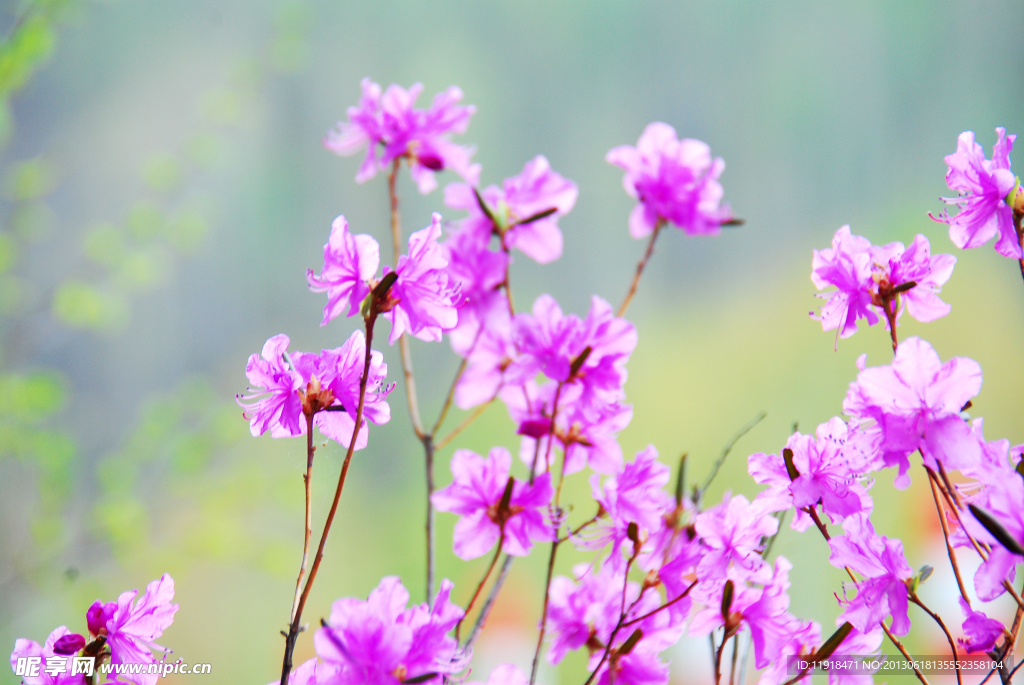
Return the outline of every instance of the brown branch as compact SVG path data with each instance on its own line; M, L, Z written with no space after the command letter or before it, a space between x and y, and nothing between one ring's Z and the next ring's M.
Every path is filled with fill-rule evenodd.
M635 294L644 269L654 250L654 246L658 236L664 224L664 220L659 218L656 223L649 241L644 255L637 265L636 272L626 296L619 309L616 316L621 317L624 315L629 305Z
M505 537L505 531L503 525L495 553L486 571L466 607L463 618L456 624L455 631L455 638L457 643L460 639L460 631L462 623L468 615L474 605L494 568L502 550Z
M311 515L311 480L315 449L312 437L314 415L310 413L305 416L307 425L307 469L304 478L305 502L304 536L303 551L290 618L290 622L294 621L301 593L302 585L306 573L311 535L312 524Z
M932 492L937 514L941 525L948 556L962 597L966 603L970 606L970 600L963 581L960 571L957 558L949 539L949 532L945 512L940 503L936 483L933 475L929 470L928 474L930 487Z
M435 449L438 450L442 449L452 442L457 436L467 428L493 403L495 398L492 398L485 403L477 407L474 411L446 436L435 443Z
M937 623L944 633L951 648L953 659L958 660L958 652L955 643L944 622L940 616L925 605L912 590L909 594L910 601L918 606L923 610ZM957 685L962 685L960 669L956 669Z

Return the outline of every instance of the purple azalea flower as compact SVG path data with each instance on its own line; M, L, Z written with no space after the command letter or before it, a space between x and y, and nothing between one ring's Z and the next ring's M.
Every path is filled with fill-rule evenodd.
M636 328L624 319L615 317L610 304L594 295L587 319L581 320L573 315L565 316L556 301L550 295L542 295L534 303L532 314L518 313L513 320L512 340L521 354L506 368L506 383L523 384L542 373L552 380L564 383L581 383L584 389L579 399L586 404L604 404L624 397L623 387L627 376L625 365L637 342Z
M898 488L906 488L910 484L908 455L917 450L921 451L926 465L935 468L937 460L953 470L968 467L981 460L981 444L959 412L967 402L979 392L982 381L981 367L971 359L956 357L943 364L934 349L925 341L913 337L901 342L891 366L864 368L863 356L857 363L861 370L856 381L851 384L843 406L844 413L862 420L874 420L882 440L883 461L886 466L898 466L899 470L895 483Z
M63 656L66 663L70 664L70 656L75 652L68 652L60 649L60 644L62 640L66 641L72 635L65 626L61 626L52 631L43 645L31 640L20 638L16 640L14 649L10 656L11 670L16 672L18 660L22 658L40 658L41 662L37 674L33 676L29 675L23 676L21 682L27 685L87 685L88 681L83 674L71 675L70 665L65 672L58 672L54 675L45 671L48 657Z
M857 320L865 318L870 326L881 320L889 327L885 306L895 306L897 319L905 308L916 319L923 322L932 321L948 314L950 307L939 299L937 293L950 277L956 260L952 255L931 255L929 241L922 235L918 234L908 249L898 242L875 247L865 238L851 234L849 226L845 224L834 235L831 248L813 251L811 280L820 291L832 285L838 290L818 295L828 300L815 318L821 321L823 330L838 329L837 334L845 339L858 330ZM899 290L911 282L917 283L908 290ZM886 304L895 300L895 305Z
M969 497L968 501L988 513L1018 545L1024 547L1024 480L1018 474L1007 469L1003 478L993 477L980 491ZM1024 563L1024 556L1013 553L994 537L972 514L962 515L963 524L975 539L988 543L992 547L988 557L978 569L974 578L975 588L981 601L991 601L1005 593L1004 581L1014 581L1017 565Z
M758 680L756 685L781 685L792 678L788 671L788 656L808 656L812 654L821 641L821 626L814 621L801 621L791 616L789 624L782 623L779 627L784 627L785 631L773 640L773 647L778 650L779 657L765 665L765 669ZM801 683L811 683L811 675L809 674L796 682Z
M998 235L995 250L1003 256L1019 259L1023 256L1014 225L1013 210L1006 202L1007 195L1015 188L1017 181L1010 169L1011 163L1009 157L1016 135L1007 136L1004 128L996 128L997 137L991 160L986 160L983 149L975 140L975 134L971 131L960 133L956 152L944 158L949 168L946 177L949 188L960 193L957 198L942 198L945 203L959 207L959 213L952 217L946 212L935 220L949 224L950 239L961 249L979 247Z
M811 523L811 518L802 509L819 505L833 522L862 511L870 512L873 505L866 489L858 480L863 474L854 467L860 460L855 447L851 449L853 460L847 454L846 444L850 430L842 419L836 417L817 427L816 437L795 433L788 439L785 447L793 452L793 464L799 475L792 480L782 455L757 453L750 456L748 470L754 481L771 486L755 498L769 511L783 511L795 507L798 512L791 525L794 529L804 531Z
M549 263L561 257L563 240L556 221L572 209L578 196L576 184L551 170L548 160L541 154L526 164L519 175L506 179L501 187L489 186L480 193L487 205L494 221L481 208L471 185L460 183L449 184L445 190L445 204L452 208L466 210L470 215L462 221L463 230L471 231L487 242L492 234L498 235L505 252L515 248L541 264ZM555 210L550 215L524 223L519 223L550 210Z
M414 104L424 87L417 83L407 90L393 84L382 94L379 85L366 78L362 82L362 95L359 106L348 108L349 122L338 122L336 129L331 130L323 141L326 147L341 156L350 156L366 146L367 154L355 179L360 183L374 177L379 170L385 170L393 161L404 157L409 160L411 175L421 193L426 194L436 188L435 171L451 169L475 186L481 166L469 162L475 150L457 145L449 140L448 135L465 133L476 107L457 104L464 97L460 88L453 86L435 96L432 106L426 110L416 110ZM377 145L383 145L383 154L378 158Z
M503 528L505 533L504 548L509 555L522 556L528 555L534 542L545 542L554 540L554 529L545 521L543 511L553 496L549 473L538 477L533 484L515 480L508 509L503 511L500 505L508 482L512 457L506 448L494 447L486 459L469 450L457 450L452 457L451 465L454 481L451 485L434 493L430 499L439 510L455 513L462 517L455 526L453 537L454 552L462 559L472 559L486 554L499 539Z
M303 434L302 405L298 393L302 385L302 378L296 371L290 368L284 357L290 341L288 335L280 334L267 339L260 355L251 354L246 369L246 375L250 383L257 391L250 394L236 396L237 403L244 408L243 417L249 421L252 435L258 436L270 430L273 437L288 437Z
M766 512L759 503L751 503L742 495L731 496L727 491L721 504L700 513L695 520L695 529L707 551L697 567L697 576L700 580L725 578L731 563L741 576L756 582L765 582L771 576L771 569L760 555L762 538L775 534L778 529L778 520Z
M148 584L145 593L136 601L138 590L127 591L121 594L116 603L95 602L86 614L90 632L95 636L106 635L106 646L110 648L110 663L115 664L129 663L140 664L154 663L151 650L168 651L154 642L171 623L179 605L171 603L174 592L174 581L167 573L160 578ZM154 685L160 677L156 674L122 674L123 678L138 685Z
M547 443L553 438L564 452L564 474L576 473L588 465L598 473L614 474L621 468L622 452L616 435L627 426L632 417L632 407L616 402L600 405L590 405L580 400L585 388L580 384L564 385L559 392L559 408L555 417L554 432L551 432L551 416L557 383L548 382L541 385L529 381L523 385L507 386L498 393L508 409L510 417L519 426L518 433L523 436L520 449L520 459L532 468L536 456L536 473L544 473L553 466L544 459L556 460Z
M461 409L467 409L487 402L495 398L504 385L505 371L518 353L511 340L510 322L506 316L503 321L499 318L493 325L481 330L466 358L467 364L456 387L455 402Z
M388 294L388 302L392 307L383 314L393 323L389 343L394 344L403 333L408 332L421 340L440 341L444 331L454 328L458 322L458 308L462 303L457 283L453 283L446 269L448 265L444 250L437 242L442 233L440 213L433 213L431 225L409 236L409 253L401 256L394 271L398 275ZM384 267L384 276L391 272L390 267Z
M529 680L525 674L514 664L507 663L499 665L493 669L486 683L486 685L528 685ZM465 685L485 685L485 684L478 681L470 681Z
M588 668L593 669L597 667L619 619L624 589L628 619L642 616L658 608L661 601L658 592L650 592L633 582L626 583L621 571L616 571L606 564L596 573L587 563L573 568L577 582L561 576L554 579L551 586L547 629L552 641L547 660L553 664L559 663L567 652L586 647L590 654ZM658 659L658 654L680 638L683 628L681 623L672 621L668 611L660 611L617 633L612 647L620 647L637 627L642 631L642 637L627 655L613 657L604 663L594 682L608 684L614 671L614 682L662 685L668 682L669 668Z
M337 675L329 682L341 685L399 685L402 681L434 673L440 675L419 682L441 685L443 675L459 672L467 665L457 654L458 643L449 633L465 613L450 601L451 581L443 580L431 610L426 603L408 608L409 594L398 577L384 577L365 602L354 598L343 598L334 602L328 624L315 632L314 638L317 654L328 667L337 669Z
M361 304L370 291L369 281L375 276L380 262L379 245L373 237L365 234L353 235L348 231L348 224L344 216L338 216L333 222L328 243L324 245L324 265L320 275L314 275L312 268L307 270L307 281L312 292L328 292L328 300L321 325L325 325L332 319L342 314L347 306L347 316L352 317L360 311Z
M965 637L957 639L966 654L977 653L986 653L994 649L998 640L1002 638L1006 629L1000 621L990 618L983 612L973 610L962 597L958 598L961 609L966 617L962 625Z
M602 485L599 474L594 474L590 481L594 498L609 516L597 528L596 536L580 543L586 549L600 549L611 543L612 547L607 560L617 569L622 569L626 566L623 551L626 557L633 555L633 544L628 537L629 524L635 524L638 530L638 538L642 544L647 542L651 534L660 530L664 517L674 506L674 502L662 489L670 480L670 468L658 461L658 453L652 445L637 454L634 461L626 464L616 475L605 479Z
M866 577L858 585L856 598L846 602L846 608L838 620L850 622L855 628L863 633L869 632L888 616L892 616L891 631L896 635L904 635L909 632L911 623L907 613L908 605L908 589L905 581L914 575L904 555L902 541L877 535L867 515L857 514L844 520L843 525L846 535L832 538L829 542L830 550L830 563L837 568L849 567Z
M709 146L695 139L677 139L676 130L667 124L656 122L647 126L635 147L626 145L613 148L606 156L606 161L626 170L623 183L627 193L639 201L629 217L630 234L638 239L650 234L659 220L673 223L690 235L713 235L719 233L720 225L733 219L728 205L721 205L723 190L718 180L726 165L720 157L712 159Z
M257 390L248 395L239 395L236 400L245 410L242 416L250 421L251 433L256 437L269 430L274 438L304 435L306 431L302 394L315 393L325 406L343 406L345 411L318 411L314 416L314 423L324 435L347 447L351 441L358 406L359 386L365 361L365 338L362 331L356 329L342 347L322 351L320 355L298 352L291 354L292 366L284 359L290 338L282 334L269 338L261 355L251 355L247 367L247 377ZM387 368L380 351L372 351L364 405L364 418L378 424L386 423L390 418L390 408L385 399L392 388L384 384ZM368 428L365 419L357 437L356 449L364 449L368 440Z
M791 615L788 610L790 600L788 593L789 586L788 573L792 568L792 564L782 556L776 558L774 573L771 579L764 587L759 598L742 609L741 614L750 631L755 657L756 668L764 668L774 661L785 661L783 651L788 647L792 647L793 638L798 636L798 641L805 644L815 644L820 637L820 627L812 622L804 622Z
M464 357L472 357L480 337L498 328L508 332L510 316L505 294L500 290L505 279L510 258L505 253L493 251L487 248L488 239L480 236L467 228L449 232L447 240L441 244L448 263L447 269L451 282L458 284L464 303L459 310L457 326L447 332L454 352Z

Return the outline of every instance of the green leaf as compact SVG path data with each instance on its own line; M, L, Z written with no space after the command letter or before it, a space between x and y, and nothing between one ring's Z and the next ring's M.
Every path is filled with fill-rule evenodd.
M159 153L149 158L144 166L143 177L146 183L155 190L163 192L169 192L179 187L183 179L183 175L180 164L173 155L166 153Z
M124 259L126 252L126 236L122 228L110 224L101 224L88 229L84 239L84 250L87 257L94 262L105 265L109 267L119 265Z
M5 196L12 200L21 201L38 199L52 192L55 185L55 175L49 163L41 157L36 157L12 165L5 178L3 188Z
M131 236L141 242L147 242L159 233L165 222L165 218L162 212L150 202L140 201L133 206L126 217L126 225Z
M7 233L0 233L0 273L7 271L15 261L17 257L17 245L13 238Z
M11 228L25 240L31 242L38 242L50 235L53 229L58 223L58 218L53 209L43 202L39 201L31 201L22 203L15 207L11 217L10 224Z
M108 330L118 328L127 322L129 312L127 300L117 294L103 291L89 284L77 281L68 281L58 287L53 299L53 313L59 320L72 327L99 330Z
M45 16L37 15L26 20L9 40L0 47L0 92L5 94L22 88L35 70L52 52L55 42L55 36L49 21Z

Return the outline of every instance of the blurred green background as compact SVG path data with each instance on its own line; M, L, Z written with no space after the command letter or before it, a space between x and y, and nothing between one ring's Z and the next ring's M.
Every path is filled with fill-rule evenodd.
M935 252L955 252L959 265L941 297L953 305L951 316L924 326L905 317L900 336L921 334L946 358L967 355L983 364L986 383L971 412L986 417L986 436L1021 442L1023 290L1017 265L987 247L961 253L926 213L941 211L946 156L969 128L990 153L995 126L1023 130L1024 16L1015 2L515 2L349 2L51 0L3 3L0 15L0 192L0 646L26 636L41 642L57 624L83 631L85 607L170 572L181 608L161 642L187 662L212 662L208 683L264 683L276 678L301 548L303 441L251 438L232 396L245 388L245 359L275 333L288 332L296 350L335 347L354 329L354 319L318 328L324 297L307 292L303 271L320 265L330 222L338 213L388 246L386 185L382 177L359 187L353 180L360 158L338 159L319 140L359 97L359 79L426 85L422 105L447 85L459 84L478 111L463 142L477 145L483 184L499 182L539 152L581 188L576 209L562 221L566 256L546 267L519 256L511 276L521 308L548 291L570 312L584 313L593 293L619 303L643 247L625 231L632 202L621 189L621 171L602 161L608 148L635 141L649 121L664 120L726 159L725 196L747 224L715 238L690 238L673 229L664 235L629 313L640 331L627 389L636 417L620 439L627 456L651 442L667 464L689 451L691 482L702 477L731 435L762 409L769 416L739 443L707 497L758 490L746 473L746 454L779 450L796 422L805 433L837 413L862 351L873 366L891 360L885 329L864 330L838 345L806 313L820 303L809 280L811 249L825 247L842 223L877 243L928 235ZM400 574L416 601L423 601L423 468L400 388L392 397L393 419L356 458L323 566L305 615L315 625L336 597L366 595L383 575ZM904 539L910 564L939 568L922 592L954 625L961 622L929 495L918 470L912 489L896 496L887 471L875 486L877 528ZM546 554L518 561L477 652L475 679L503 660L530 664ZM843 577L828 565L825 542L786 525L774 550L793 560L792 611L832 629ZM435 415L456 363L447 345L412 344L426 416ZM440 514L439 574L456 582L455 601L465 603L487 559L462 564L449 551L453 516ZM503 407L495 405L454 445L478 450L518 445ZM707 641L686 640L670 652L675 682L708 682ZM316 453L315 516L324 520L343 450L331 443ZM422 198L404 176L400 186L407 234L443 208L441 191ZM583 682L584 663L578 654L540 677L548 684ZM941 635L913 612L917 653L942 653ZM589 487L582 473L566 483L577 517L590 516ZM563 548L559 571L588 558ZM438 479L447 484L450 447L439 456ZM399 380L398 350L387 348L391 379ZM302 660L314 653L307 633L296 651Z

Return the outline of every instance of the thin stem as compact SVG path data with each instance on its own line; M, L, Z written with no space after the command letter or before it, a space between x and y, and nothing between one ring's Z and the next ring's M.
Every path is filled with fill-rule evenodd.
M635 294L644 269L654 250L654 246L658 236L664 224L664 220L659 218L656 223L644 255L639 262L633 279L628 292L617 313L617 317L622 317L628 308L631 301Z
M915 593L911 592L909 595L909 600L918 606L923 610L937 623L944 633L951 648L953 659L958 660L958 652L955 643L944 622L940 616L925 605ZM960 669L956 669L956 673L958 685L962 685Z
M744 427L740 429L726 445L718 459L713 466L709 475L704 483L697 492L696 503L698 503L711 484L733 448L738 441L751 430L767 416L766 412L762 411Z
M435 526L436 512L432 500L432 496L435 490L434 469L434 458L435 448L433 444L433 436L428 434L422 438L425 455L425 465L427 489L426 508L426 522L425 526L427 554L426 589L426 599L428 606L433 607L436 570L435 537Z
M462 623L468 615L474 605L494 568L502 550L505 537L504 525L503 526L496 551L484 575L481 579L474 593L466 607L463 618L456 624L455 632L455 636L457 643L460 639L460 631Z
M894 297L885 299L883 307L889 326L894 356L897 350L898 344L896 328L897 320L896 316L897 312L896 299L898 295Z
M549 607L550 589L557 550L559 545L556 532L556 539L552 544L547 570L543 605L537 645L531 669L530 685L535 685L539 663L539 659L545 633L547 616Z
M616 636L621 629L626 626L625 618L628 614L641 600L647 588L646 586L642 587L641 591L637 599L632 602L629 608L625 610L625 597L628 587L628 576L629 568L639 552L637 551L631 557L627 563L623 591L623 608L616 626L613 628L601 659L596 667L590 674L584 685L590 685L611 654Z
M490 592L482 607L472 630L463 649L466 653L471 650L483 628L492 607L507 577L514 557L506 554L504 561L498 576L493 584Z
M885 624L883 619L879 623L885 634L907 660L913 663L913 660L904 646ZM826 527L821 521L816 512L810 506L803 510L808 512L811 516L819 530L827 541L831 539ZM915 674L923 685L929 685L928 680L918 668L914 667ZM858 587L858 582L851 568L848 565L845 569L850 577L855 587Z
M721 677L721 662L725 646L728 640L728 636L725 634L725 630L723 627L723 638L716 652L714 669L715 681L715 685L719 684Z
M446 436L435 443L435 450L442 449L452 442L456 437L473 423L494 402L494 397L485 403L477 407L474 411Z
M678 596L655 609L639 617L623 623L623 627L627 627L643 620L665 609L686 597L696 585L698 581L694 581L691 585Z
M739 644L739 636L735 635L732 639L733 646L730 672L729 685L734 685L738 655Z
M452 381L438 417L430 431L430 435L435 435L443 423L453 402L454 395L459 381L468 364L468 352L467 356L462 359L458 369Z
M1024 212L1017 211L1015 207L1014 212L1014 224L1018 239L1018 243L1021 247L1022 251L1024 251ZM1019 261L1022 278L1024 278L1024 256Z
M929 482L933 496L937 514L941 525L948 556L962 597L966 603L970 606L970 600L961 576L957 558L953 548L950 543L948 526L944 509L940 503L936 484L933 473L928 472Z
M371 361L373 330L377 314L372 310L366 321L365 352L364 365L359 387L359 397L351 440L340 472L335 494L324 527L308 578L305 583L298 605L286 636L286 643L280 685L287 685L292 663L292 656L300 628L302 613L321 563L326 543L338 506L354 451L356 442L363 418L366 391Z
M290 622L294 621L301 593L302 584L306 573L311 535L312 524L311 515L311 480L315 449L312 438L313 422L314 414L306 414L307 430L307 469L304 476L305 504L304 538L302 560L300 566L293 603L290 615Z

